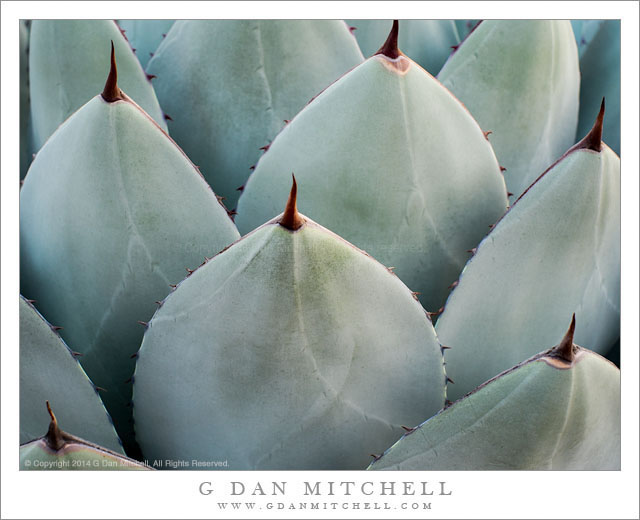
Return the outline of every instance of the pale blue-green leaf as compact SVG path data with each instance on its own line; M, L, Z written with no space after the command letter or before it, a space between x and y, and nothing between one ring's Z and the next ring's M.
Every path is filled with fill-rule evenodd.
M104 446L123 454L122 446L101 400L88 377L69 349L59 336L29 302L20 297L20 441L23 443L39 437L48 430L49 418L45 411L45 402L49 401L56 410L58 418L71 429L90 441Z
M147 20L118 20L117 22L121 29L125 31L125 36L133 47L142 67L145 68L148 62L159 45L173 24L175 20L159 19Z
M60 127L37 155L20 192L21 281L23 294L38 301L39 307L51 322L63 327L61 335L72 349L82 353L81 363L95 384L106 389L103 398L126 448L131 439L130 379L135 362L131 357L138 350L144 329L137 321L148 321L156 307L154 301L162 299L176 283L208 256L212 256L239 237L237 230L205 181L180 149L136 104L126 101L107 103L99 94L79 110Z
M242 186L262 153L260 147L267 146L280 130L310 99L340 76L363 60L362 54L344 22L337 20L180 20L174 24L147 67L148 73L158 76L153 81L163 108L173 118L170 122L171 134L200 169L216 193L225 197L225 203L230 210L235 207L239 194L238 188Z
M110 68L110 45L113 40L118 65L119 85L166 131L166 124L152 86L128 43L113 20L34 20L31 26L29 60L31 108L35 150L39 150L50 135L73 113L97 94L102 92Z
M154 315L142 343L135 373L134 411L138 438L146 457L181 460L228 460L229 469L359 469L365 466L372 450L381 450L401 434L403 425L434 414L443 405L445 374L440 346L425 312L404 284L386 268L329 231L309 220L294 233L273 221L241 239L181 283Z
M616 153L620 155L620 107L621 55L620 20L589 21L589 27L593 33L580 58L580 66L582 77L580 93L580 109L578 127L578 136L584 135L589 130L603 97L606 99L607 112L604 120L603 139Z
M29 26L27 20L20 20L19 29L20 71L19 83L20 107L20 178L24 179L31 161L31 150L32 146L29 137L30 124L29 87L29 69L28 64L29 60L28 56L29 42Z
M277 137L252 174L239 201L236 223L243 234L275 216L281 209L281 194L287 192L291 173L295 173L301 188L297 206L312 218L369 253L384 265L395 267L398 275L411 289L420 293L420 299L428 310L435 311L443 304L449 291L448 287L458 276L469 256L468 250L476 246L506 209L507 203L505 184L493 151L477 123L457 100L430 75L405 57L395 61L377 54L333 84L297 115Z
M574 313L580 326L576 334L576 343L603 354L619 338L620 300L620 160L607 146L600 153L587 149L572 151L539 179L508 212L479 246L476 254L466 266L436 326L441 342L451 348L446 355L448 373L455 382L447 391L454 398L458 398L499 372L534 354L542 345L555 343L565 328L568 317Z
M620 371L607 360L588 350L575 347L577 353L572 365L558 360L543 353L497 377L430 419L395 443L380 459L372 463L369 469L386 470L619 470L621 438L620 421Z
M469 110L478 121L483 130L492 132L489 137L501 166L506 167L505 180L514 200L548 167L574 143L578 118L578 108L580 77L577 48L570 22L566 20L488 20L481 23L460 46L439 73L438 78Z

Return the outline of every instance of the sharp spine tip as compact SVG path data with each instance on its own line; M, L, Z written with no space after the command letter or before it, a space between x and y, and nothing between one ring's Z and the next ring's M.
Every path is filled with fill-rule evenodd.
M298 212L297 207L297 185L295 176L292 172L292 187L286 205L285 210L279 222L280 225L290 230L294 231L302 227L305 221Z
M402 53L398 47L398 41L399 21L394 19L391 30L384 44L378 50L374 55L381 54L391 59L395 59L402 55Z
M589 149L598 152L602 152L602 141L603 123L605 111L605 99L603 96L598 116L597 114L596 120L592 128L586 136L578 143L572 149Z
M554 348L553 351L556 355L569 362L573 361L575 357L573 346L573 342L575 330L575 312L572 317L572 320L568 330L559 345Z
M113 40L111 40L111 61L110 70L102 93L101 94L104 100L110 103L115 101L124 99L121 91L117 84L117 68L115 56L115 52Z

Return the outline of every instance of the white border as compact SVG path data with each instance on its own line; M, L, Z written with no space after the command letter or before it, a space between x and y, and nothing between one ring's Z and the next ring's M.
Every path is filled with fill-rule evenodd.
M412 517L458 518L638 518L638 197L638 3L634 2L557 2L146 2L2 2L2 10L2 192L2 297L2 518L184 518L249 517L246 509L234 513L217 509L233 479L242 481L250 488L253 482L288 481L287 497L258 497L256 501L298 501L292 492L306 481L446 481L453 495L428 497L321 497L323 501L350 502L432 502L431 511L380 510L288 511L263 509L253 514L261 518L325 518L329 517L374 518ZM621 472L402 472L390 473L338 472L220 472L93 473L89 474L18 472L18 394L18 184L17 180L19 140L18 127L18 18L462 18L622 18L622 146L622 260L622 346L623 468ZM212 481L215 492L210 497L198 494L198 485L203 481Z

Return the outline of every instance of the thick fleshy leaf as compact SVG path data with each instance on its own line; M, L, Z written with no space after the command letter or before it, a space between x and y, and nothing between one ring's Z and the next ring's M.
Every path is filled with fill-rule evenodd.
M113 40L118 59L121 77L121 87L166 131L166 124L152 86L128 43L113 20L34 20L31 27L29 56L31 107L35 150L39 150L47 139L61 123L98 93L104 85L105 71L109 70L109 57L105 50Z
M208 262L180 284L164 302L151 321L138 356L134 389L136 434L147 459L228 460L229 469L360 469L367 465L371 451L380 451L402 433L401 426L437 412L444 403L445 374L440 346L424 310L398 278L369 256L302 215L290 213L291 203L285 214L254 231Z
M589 129L592 122L593 115L597 110L602 97L605 97L607 105L607 116L604 122L603 139L616 153L620 155L620 101L621 61L620 20L590 20L583 25L583 33L588 40L584 47L580 59L580 66L582 77L580 92L580 108L578 128L578 135L584 135Z
M20 445L20 470L83 470L87 471L106 470L147 470L151 468L118 453L69 434L59 429L56 418L51 410L47 401L47 407L49 411L51 420L47 434L40 438Z
M574 359L569 361L559 356L555 350L546 351L496 377L427 421L398 441L379 459L371 464L370 469L381 470L612 470L620 470L620 371L610 362L589 350L573 345Z
M165 36L173 24L175 20L159 19L147 20L118 20L117 22L121 29L125 32L125 36L133 47L142 67L145 68L150 59Z
M27 172L31 159L31 145L29 141L29 121L30 117L29 94L28 51L29 47L29 27L30 21L24 20L20 20L19 27L20 70L19 86L20 90L20 178L23 179Z
M291 172L305 185L300 201L308 215L388 266L394 266L398 275L411 289L420 293L420 299L428 310L437 310L444 302L449 291L448 286L456 279L469 257L468 249L474 248L506 209L507 203L505 184L491 146L470 114L438 81L403 55L391 58L384 54L376 54L338 80L301 111L279 135L259 162L240 198L236 223L243 235L278 213L280 194L287 189Z
M22 188L20 201L21 279L23 295L38 300L39 308L51 322L63 327L61 335L73 350L82 353L81 363L95 384L107 390L102 396L128 451L131 441L130 379L135 362L131 357L139 347L144 328L138 321L147 322L155 309L154 302L166 296L170 285L178 282L207 256L212 256L239 237L237 230L205 181L182 151L145 113L113 84L108 83L104 93L95 97L61 125L37 155ZM112 97L108 90L123 94L109 102L103 96Z
M482 22L466 39L441 70L438 78L470 111L484 130L491 132L490 139L501 166L506 167L505 178L508 190L517 197L550 165L575 142L580 82L577 47L570 22L566 20L489 20Z
M59 417L69 428L90 441L123 454L122 446L96 389L70 350L60 337L30 303L21 296L20 301L20 442L24 443L36 438L47 430L48 418L43 412L43 404L47 399L54 405Z
M216 193L224 197L227 207L234 208L239 195L238 188L243 185L261 154L260 147L267 146L279 131L310 99L340 76L363 60L362 54L344 22L337 20L181 20L174 24L147 67L147 72L157 76L153 81L163 108L173 118L170 122L171 134L194 162L198 165Z
M454 20L399 20L399 46L407 56L435 76L452 52L452 48L460 43L460 38ZM371 56L377 51L389 32L393 20L368 19L370 20L346 20L348 26L355 27L354 34L365 57Z
M440 340L451 349L446 354L447 368L455 383L447 391L456 399L497 373L534 354L541 345L554 343L566 326L566 317L574 313L581 326L576 337L577 344L604 354L619 337L620 302L620 159L602 142L600 151L586 147L584 139L535 182L500 221L479 246L475 255L466 266L436 326Z

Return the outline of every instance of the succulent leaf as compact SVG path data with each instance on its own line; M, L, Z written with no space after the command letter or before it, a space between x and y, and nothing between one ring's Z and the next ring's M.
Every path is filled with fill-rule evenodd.
M598 108L600 101L604 95L607 102L607 116L604 123L603 138L615 153L620 154L620 85L621 78L620 59L621 51L620 28L620 20L588 20L583 26L583 32L586 43L583 47L580 58L580 66L582 78L580 92L580 107L578 127L578 135L583 135L589 130L592 120L593 114Z
M362 54L344 22L336 20L231 20L188 21L181 20L174 24L147 67L148 73L155 75L154 85L163 108L172 115L171 132L179 144L198 165L217 194L224 196L228 208L234 208L239 195L238 187L243 185L261 154L260 148L268 145L282 127L316 94L352 67L362 62Z
M246 233L279 213L278 195L287 189L291 170L306 188L299 198L307 215L373 256L384 264L396 267L396 273L411 289L420 293L420 299L428 310L438 309L445 301L451 282L456 279L469 256L467 250L475 246L507 208L505 183L492 149L476 122L458 101L430 75L396 49L390 55L376 54L335 82L299 113L277 137L257 165L242 193L235 221L242 234Z
M20 442L26 442L37 437L46 428L48 423L42 411L42 403L48 398L53 402L64 424L84 438L123 454L122 446L104 406L93 385L73 354L60 337L30 303L21 296L20 301Z
M109 59L104 50L111 40L114 44L120 69L122 88L166 131L166 124L154 91L133 51L113 20L33 20L31 28L29 57L31 109L35 149L39 150L50 135L72 114L91 99L103 87L105 71L109 69Z
M399 46L407 56L433 75L437 74L451 53L453 48L461 42L454 20L399 20ZM373 56L388 33L392 20L368 19L370 20L347 20L348 25L355 27L354 34L365 57Z
M148 19L146 20L118 20L117 22L120 28L125 31L125 36L132 46L136 51L135 53L143 68L145 68L151 57L173 24L175 20L159 19Z
M39 307L51 321L64 327L61 334L72 349L83 354L81 363L95 384L107 390L102 396L127 450L132 442L130 401L131 385L125 383L132 375L135 361L129 357L138 350L144 330L137 321L147 321L156 308L155 301L164 298L172 285L184 278L186 268L195 268L205 256L212 256L240 236L213 192L191 162L159 126L113 83L111 73L103 94L94 97L59 128L37 155L23 186L20 199L21 279L23 294L38 301ZM118 99L109 103L105 97Z
M500 164L506 168L505 177L508 190L517 198L536 178L546 168L574 143L577 122L580 79L577 48L570 22L566 20L489 20L482 22L464 41L438 74L438 78L470 111L484 130L491 131L490 139Z
M369 469L422 470L620 470L620 371L612 363L590 351L574 345L569 333L558 346L535 356L495 377L407 434L397 442L380 458L372 463Z
M157 311L147 328L137 361L134 389L136 432L146 457L229 461L229 469L357 469L365 466L372 451L380 450L403 431L401 426L436 412L443 405L445 375L440 346L423 309L400 280L372 258L295 210L295 186L285 212L232 245L185 279Z
M46 435L38 439L20 445L20 470L87 470L91 471L102 470L147 470L152 469L128 457L69 434L61 430L58 425L57 419L47 400L46 405L50 415L49 429Z
M20 75L19 81L20 85L20 172L20 179L24 179L31 161L31 151L32 147L29 134L30 128L29 80L29 60L28 56L29 46L29 26L26 20L20 20L19 25Z
M511 208L479 246L475 255L466 266L436 326L441 341L452 348L446 355L448 371L457 383L448 389L456 399L492 376L534 353L539 345L552 344L564 329L563 317L575 313L581 326L575 342L599 353L605 353L619 337L620 295L620 160L598 137L602 129L602 110L592 131L534 183Z

